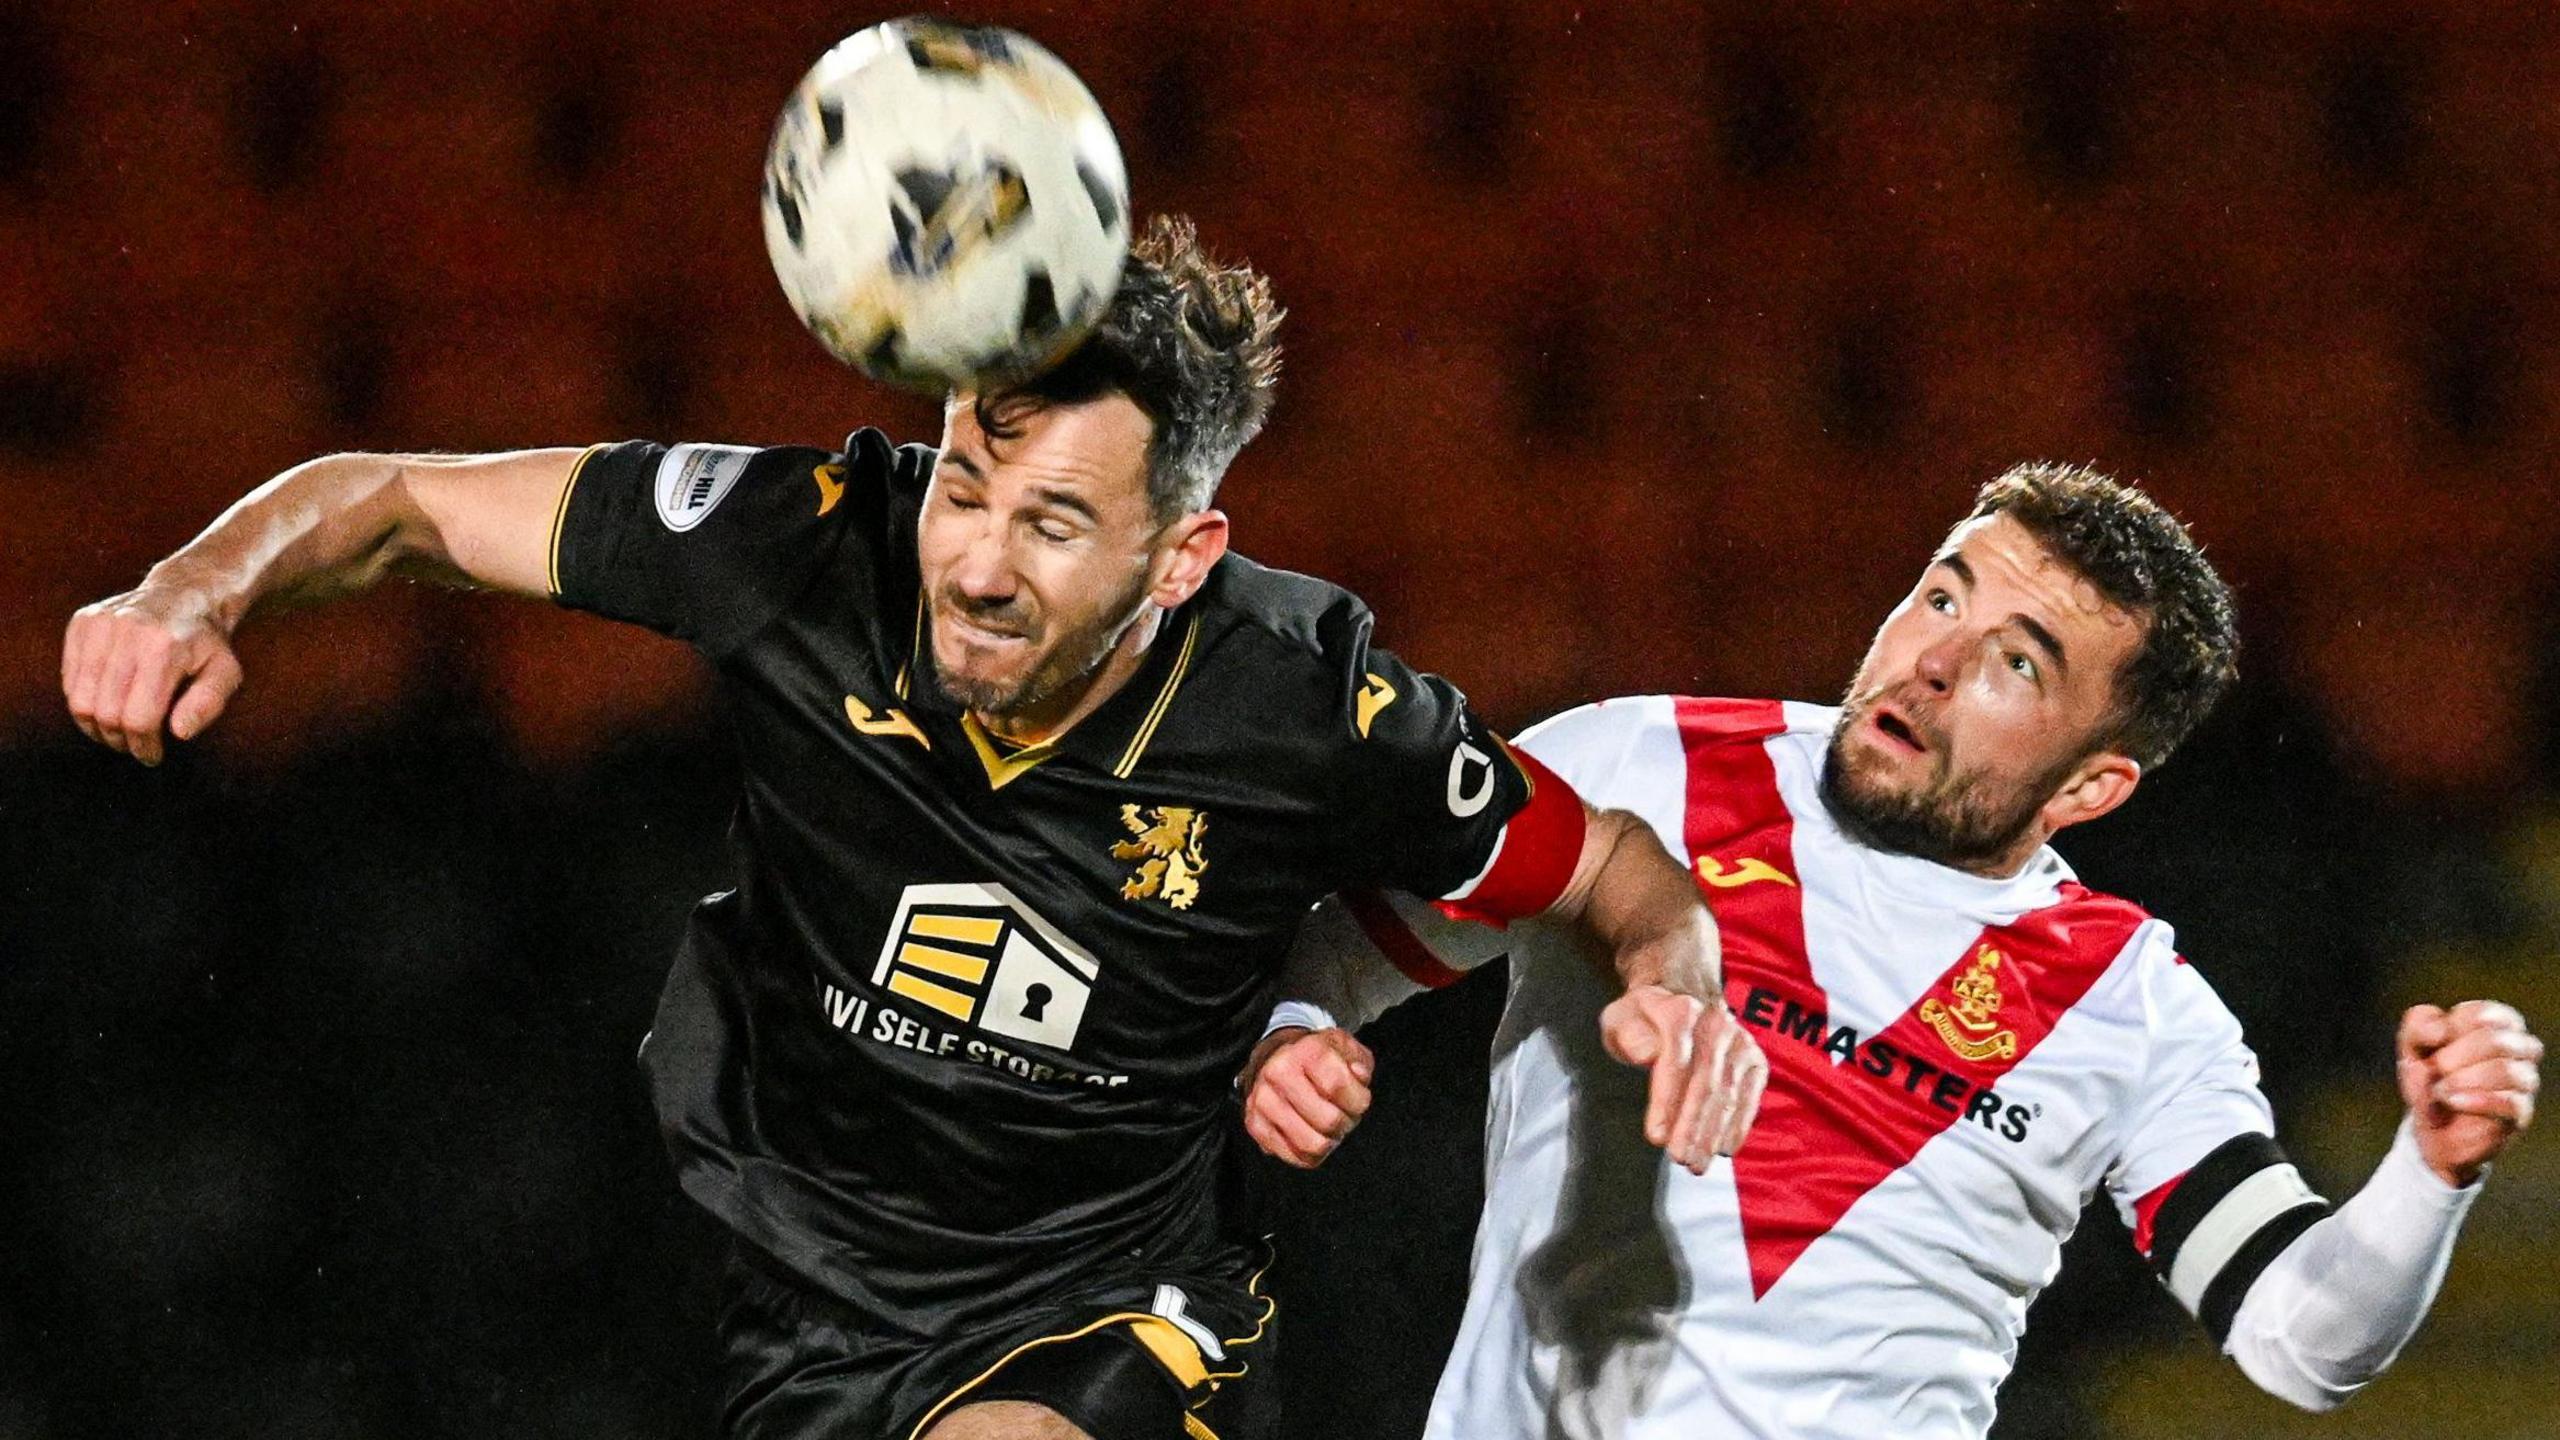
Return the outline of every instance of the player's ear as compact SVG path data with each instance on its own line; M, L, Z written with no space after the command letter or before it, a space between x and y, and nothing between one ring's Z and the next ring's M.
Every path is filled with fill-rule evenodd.
M1210 571L1227 552L1230 520L1221 510L1203 510L1176 520L1161 533L1151 561L1150 600L1168 610L1186 602L1205 582Z
M2051 832L2100 818L2128 800L2141 780L2142 766L2130 757L2111 750L2102 750L2084 759L2043 808L2043 818Z

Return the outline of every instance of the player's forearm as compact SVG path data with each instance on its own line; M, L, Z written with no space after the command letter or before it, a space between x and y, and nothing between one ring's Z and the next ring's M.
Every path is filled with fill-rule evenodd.
M1620 979L1627 986L1653 985L1700 998L1717 997L1721 992L1719 938L1715 923L1687 872L1665 851L1650 829L1628 811L1593 811L1587 825L1583 860L1554 913L1575 920L1613 952Z
M1311 913L1283 966L1278 991L1280 1002L1266 1025L1266 1032L1284 1027L1360 1029L1392 1006L1423 992L1425 987L1405 974L1381 954L1374 938L1365 934L1352 907L1340 897L1330 897ZM1390 903L1380 896L1369 902L1382 907Z
M2429 1171L2405 1128L2373 1176L2359 1193L2306 1232L2260 1275L2236 1312L2226 1349L2257 1385L2290 1402L2311 1410L2332 1410L2389 1366L2421 1324L2443 1279L2461 1223L2479 1187L2454 1189Z
M320 458L288 470L236 502L193 540L152 568L143 588L187 595L223 633L231 633L260 605L282 602L306 603L365 588L402 561L418 561L423 570L441 569L442 551L402 482L403 456L344 454Z

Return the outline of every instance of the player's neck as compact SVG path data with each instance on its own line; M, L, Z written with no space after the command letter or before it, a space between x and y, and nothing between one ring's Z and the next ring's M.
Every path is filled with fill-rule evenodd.
M1140 670L1161 626L1163 611L1152 603L1144 605L1097 664L1083 676L1064 685L1035 705L1000 717L973 711L973 717L987 733L1011 745L1028 746L1055 740L1109 700Z
M2031 827L2003 853L1978 860L1949 863L1951 867L1982 878L1997 881L2004 881L2016 878L2031 864L2050 838L2051 832L2039 825Z

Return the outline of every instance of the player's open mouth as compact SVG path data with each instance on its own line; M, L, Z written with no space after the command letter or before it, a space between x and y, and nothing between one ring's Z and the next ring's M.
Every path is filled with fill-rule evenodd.
M1915 754L1926 753L1928 747L1915 728L1890 706L1877 708L1871 716L1872 727L1893 745Z

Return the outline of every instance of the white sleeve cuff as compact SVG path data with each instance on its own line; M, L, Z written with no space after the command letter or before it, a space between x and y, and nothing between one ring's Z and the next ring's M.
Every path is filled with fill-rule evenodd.
M1291 1027L1313 1030L1339 1028L1339 1021L1328 1011L1315 1003L1299 1000L1289 1000L1281 1003L1274 1009L1262 1032L1265 1037L1278 1030Z
M2458 1187L2448 1184L2427 1165L2415 1141L2413 1119L2404 1116L2387 1155L2366 1190L2382 1189L2400 1206L2418 1207L2411 1214L2451 1213L2457 1220L2474 1204L2492 1167L2484 1166L2480 1176L2467 1186Z

